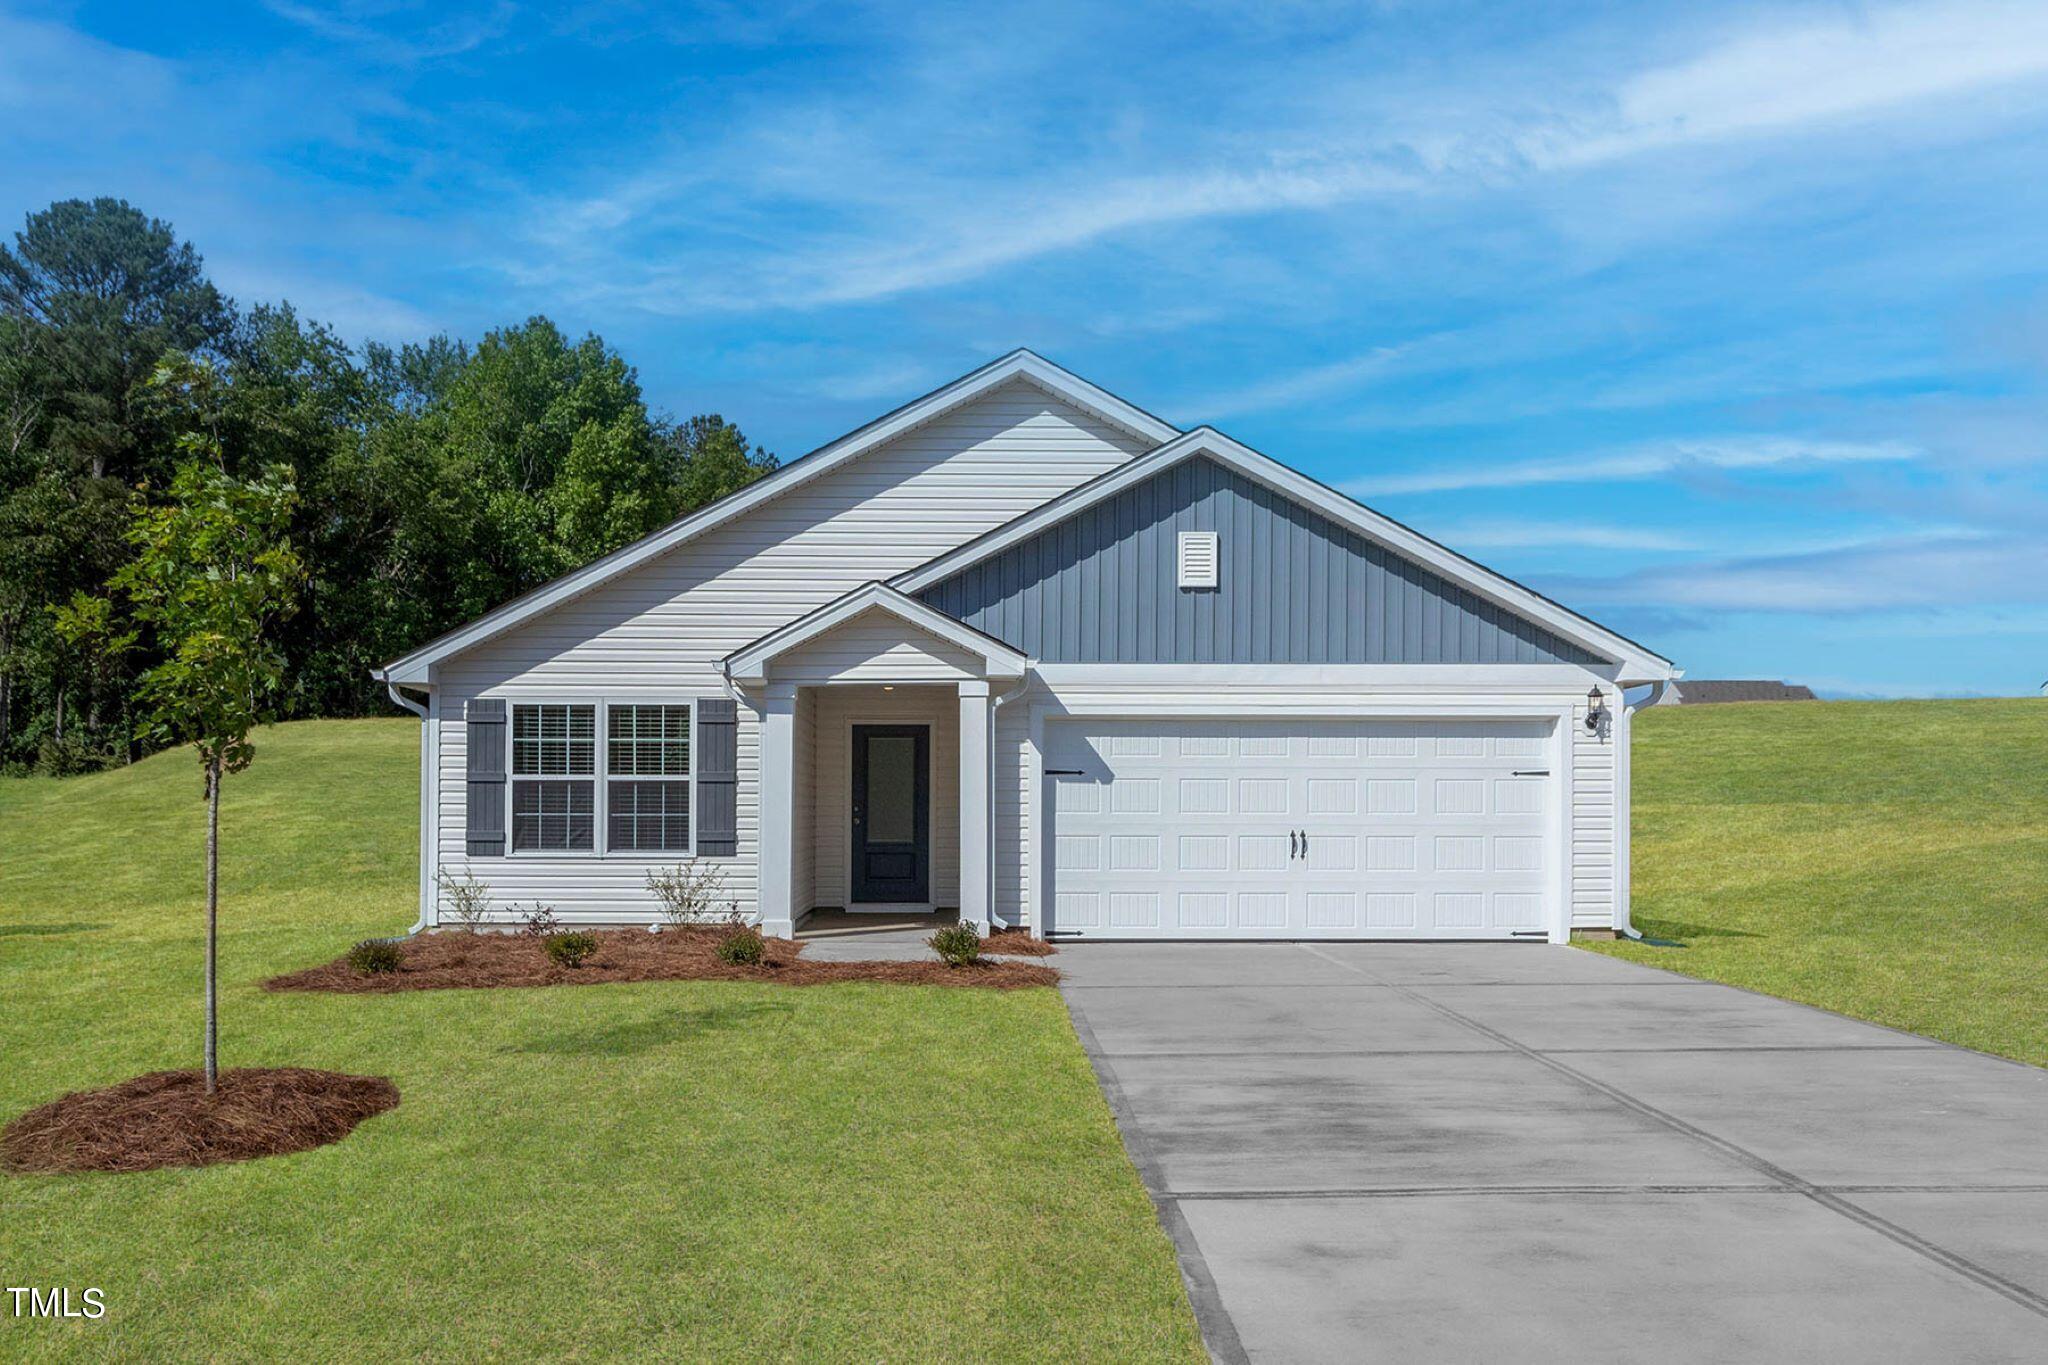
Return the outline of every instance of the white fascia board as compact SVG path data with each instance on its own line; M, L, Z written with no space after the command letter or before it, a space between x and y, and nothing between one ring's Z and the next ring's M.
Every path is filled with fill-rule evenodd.
M1368 537L1465 588L1615 663L1619 677L1632 684L1676 676L1671 662L1259 452L1207 426L1198 427L947 554L896 577L890 584L906 593L916 593L1186 459L1204 454Z
M764 685L768 666L778 656L818 638L867 611L878 610L888 614L925 633L982 659L990 676L1021 679L1029 663L1028 657L998 640L880 582L868 583L728 655L724 662L726 676L739 686Z
M427 681L431 665L497 636L791 490L1014 379L1021 378L1150 442L1169 441L1179 429L1031 352L1020 348L794 461L729 496L505 604L397 659L376 675L381 680L402 682Z
M1031 672L1048 689L1129 688L1162 693L1223 687L1256 691L1332 689L1464 694L1518 691L1583 695L1592 684L1617 685L1618 665L1540 664L1116 664L1038 663Z

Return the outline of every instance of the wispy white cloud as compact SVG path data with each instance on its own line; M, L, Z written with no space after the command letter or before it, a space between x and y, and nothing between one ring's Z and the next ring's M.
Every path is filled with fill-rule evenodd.
M1345 491L1363 497L1571 483L1639 481L1699 471L1789 470L1829 465L1911 461L1922 453L1903 442L1863 442L1803 439L1780 436L1730 436L1655 442L1621 450L1484 465L1439 467L1425 470L1364 476L1343 485Z
M2048 8L2028 0L1952 0L1864 7L1778 22L1733 37L1692 59L1647 70L1624 80L1615 92L1613 127L1529 140L1534 160L1559 166L1581 165L1692 142L1764 134L1846 120L1935 98L1981 91L2048 73Z
M365 55L385 63L407 66L473 51L503 33L518 10L511 0L500 0L484 15L457 15L431 23L417 35L401 36L393 23L378 24L377 19L390 20L390 6L378 6L356 18L350 13L363 7L324 7L287 0L260 0L266 10L322 39L347 45Z
M580 247L556 272L662 312L855 304L972 281L1022 262L1160 228L1255 215L1314 213L1353 203L1470 194L1712 144L1831 131L2048 77L2048 7L2005 0L1932 0L1826 15L1777 15L1696 38L1701 48L1681 61L1650 61L1618 79L1585 66L1574 71L1541 54L1527 66L1429 90L1417 110L1395 110L1357 83L1304 94L1294 73L1246 67L1239 75L1253 98L1218 107L1212 120L1161 120L1175 132L1150 131L1054 159L1006 157L1000 142L980 167L945 152L951 124L980 125L986 90L908 80L855 108L829 96L773 109L707 147L699 138L640 162L614 185L521 207L522 224L541 242ZM793 232L736 278L727 272L649 267L647 232L672 241L714 225L725 210L705 204L707 189L735 209L772 202L815 202L829 228ZM983 80L1007 77L985 33L959 53L917 51L904 62L920 76L966 62ZM2010 116L1999 100L1971 106L1978 122Z
M1824 614L1897 610L1942 610L2008 603L2048 603L2048 542L2037 538L1918 535L1873 541L1817 553L1722 559L1666 566L1625 576L1601 579L1553 579L1548 585L1576 600L1600 605L1748 612Z
M1449 545L1479 549L1522 549L1575 548L1669 552L1696 551L1705 548L1696 536L1633 525L1549 519L1538 520L1480 519L1428 527L1430 536Z

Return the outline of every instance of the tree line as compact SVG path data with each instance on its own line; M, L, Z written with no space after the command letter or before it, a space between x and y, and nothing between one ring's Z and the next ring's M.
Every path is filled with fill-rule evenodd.
M285 303L238 306L207 279L199 253L166 223L113 198L62 201L29 216L11 248L0 244L0 769L72 773L134 758L153 742L137 724L141 680L166 659L152 622L109 586L134 573L136 514L167 499L184 450L202 440L229 477L286 479L295 490L285 535L304 569L297 612L276 628L282 667L274 708L284 718L372 714L387 704L368 670L528 589L616 548L773 470L777 461L717 414L676 420L649 411L633 367L595 335L572 340L544 316L489 332L473 345L444 335L420 343L353 345Z

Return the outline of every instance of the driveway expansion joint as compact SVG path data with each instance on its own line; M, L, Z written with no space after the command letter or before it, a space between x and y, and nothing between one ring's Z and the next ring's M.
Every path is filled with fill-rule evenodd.
M1483 1036L1497 1040L1518 1053L1591 1090L1755 1170L1796 1193L2043 1317L2048 1319L2048 1298L1867 1210L1822 1185L1812 1183L1760 1155L1522 1043L1412 988L1383 978L1305 942L1296 946L1310 955L1390 988Z

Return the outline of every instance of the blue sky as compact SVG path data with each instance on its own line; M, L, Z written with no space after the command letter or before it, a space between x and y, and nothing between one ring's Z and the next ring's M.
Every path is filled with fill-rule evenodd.
M653 402L677 415L714 408L790 457L1013 346L1028 345L1177 423L1216 426L1674 656L1694 677L1787 676L1834 694L2032 693L2048 675L2048 4L1975 1L1702 5L1337 3L732 6L412 3L10 6L0 1L0 224L67 195L118 194L175 223L238 299L288 299L356 339L477 333L536 312L603 335L637 364Z

